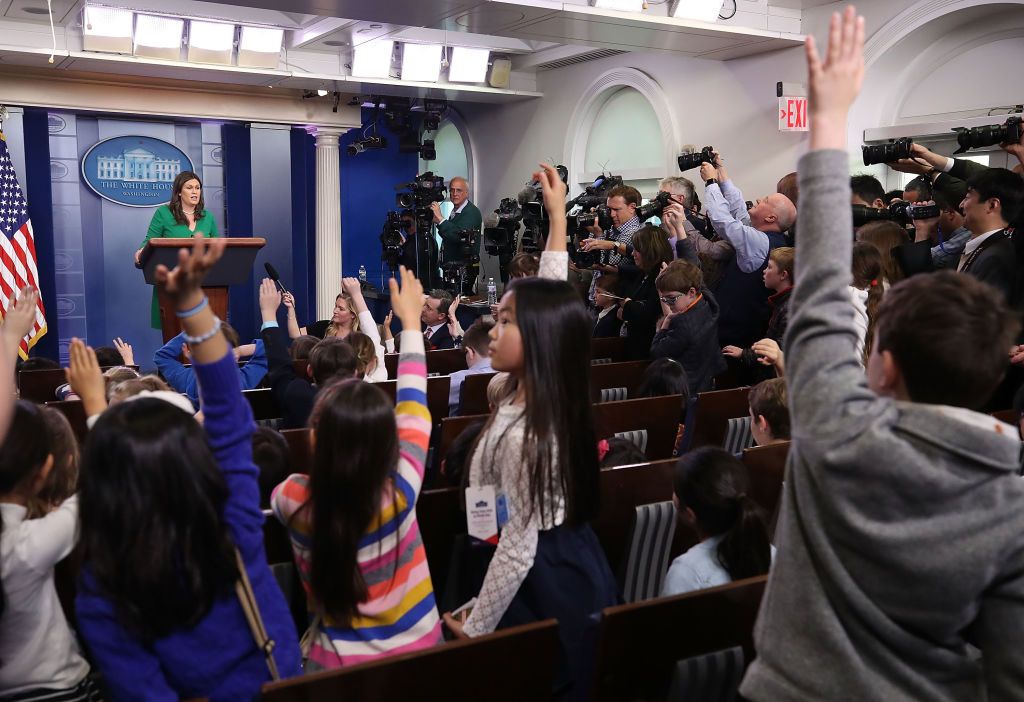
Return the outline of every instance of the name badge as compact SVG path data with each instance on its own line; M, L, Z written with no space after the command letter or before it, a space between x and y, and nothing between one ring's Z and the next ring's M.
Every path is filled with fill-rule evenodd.
M469 536L497 545L498 540L498 527L496 497L494 486L481 486L479 487L468 487L465 492L466 502L467 528Z

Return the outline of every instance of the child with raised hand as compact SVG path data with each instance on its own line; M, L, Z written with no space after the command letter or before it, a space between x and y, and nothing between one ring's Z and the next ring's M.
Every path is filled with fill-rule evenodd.
M477 541L481 551L493 550L474 608L464 624L445 613L445 623L456 636L480 636L500 628L551 618L558 618L567 668L559 683L565 685L583 669L579 656L591 614L617 602L617 587L602 550L588 523L597 513L599 471L589 391L589 349L591 320L576 290L565 280L568 262L565 247L564 187L554 169L547 165L533 177L541 183L551 227L540 265L540 277L512 281L500 301L497 325L491 331L491 357L493 369L510 373L511 392L489 418L470 461L469 485L475 489L490 486L505 496L508 515L496 547Z
M100 700L99 694L89 677L90 669L63 614L54 583L54 566L71 552L77 541L78 497L72 496L34 520L27 512L33 503L40 503L55 462L46 421L39 407L20 400L9 408L13 413L10 430L0 449L0 697L22 700L55 699L77 701ZM11 309L0 332L8 354L14 355L23 335L32 326L35 304L33 299L31 309ZM75 339L71 346L72 371L85 347ZM20 302L25 304L31 296L25 295Z
M15 370L19 355L21 342L31 329L34 323L39 294L34 288L25 287L9 299L2 326L0 326L0 442L5 436L14 411L14 400L17 396L15 377Z
M75 603L79 629L102 675L109 697L118 700L174 700L204 697L212 701L257 699L263 682L301 673L298 639L288 607L267 565L263 541L263 516L259 506L258 470L252 460L253 413L242 395L236 360L201 289L202 280L224 252L225 239L205 240L197 235L192 251L180 250L176 269L156 268L157 283L174 303L190 346L205 416L205 430L179 403L141 394L106 409L92 428L84 450L80 488L83 567ZM253 633L242 602L251 601L272 645ZM99 391L102 398L102 379L95 368Z
M664 580L661 595L668 596L708 588L767 573L774 553L762 511L750 496L751 488L747 469L739 459L720 448L704 447L687 453L680 459L675 471L673 500L686 521L694 526L701 541L672 562Z
M864 23L852 6L832 18L827 55L823 62L808 36L810 148L798 163L801 229L785 354L792 434L777 539L781 546L771 572L755 631L757 655L740 688L742 696L755 702L799 700L1019 700L1024 676L1024 482L1020 477L1020 442L1013 427L971 410L985 402L1005 374L1006 356L1019 325L996 290L969 276L948 272L912 277L892 286L879 307L876 333L865 373L855 349L856 333L849 295L852 230L846 137L847 115L863 80Z
M316 440L311 474L294 474L275 489L270 502L277 518L289 528L296 561L313 618L307 671L326 669L432 646L441 642L441 631L425 551L420 537L415 508L423 478L432 422L426 403L426 371L423 334L420 330L423 288L413 273L401 266L402 289L393 278L390 282L392 307L402 323L396 406L378 387L353 379L332 382L320 392L309 421Z

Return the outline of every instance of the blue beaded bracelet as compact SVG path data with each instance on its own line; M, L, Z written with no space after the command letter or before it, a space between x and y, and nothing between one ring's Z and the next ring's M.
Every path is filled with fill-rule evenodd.
M208 298L204 296L202 301L194 307L184 311L180 310L176 311L176 315L179 319L183 319L191 317L197 314L208 306L209 302Z
M218 317L214 316L215 323L211 330L199 336L189 336L187 333L183 334L184 341L191 346L194 346L209 340L212 338L221 330L222 322Z

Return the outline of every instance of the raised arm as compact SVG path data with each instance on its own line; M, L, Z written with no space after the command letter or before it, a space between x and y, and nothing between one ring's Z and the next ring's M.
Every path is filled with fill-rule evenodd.
M561 180L555 168L548 164L540 164L540 171L534 173L533 179L541 184L544 207L549 219L549 231L541 257L538 277L550 279L566 280L568 272L568 256L566 239L567 223L565 208L566 186Z
M841 28L838 15L833 17L828 54L824 64L818 57L813 36L807 38L810 92L810 152L799 161L801 241L797 248L794 277L797 281L790 303L790 320L785 339L786 372L794 439L823 439L834 445L861 431L862 423L872 421L876 415L867 405L880 402L868 388L864 371L856 352L857 334L848 290L853 237L851 218L835 214L847 210L850 199L848 156L845 150L848 109L859 92L863 76L863 19L856 18L853 7L848 7Z
M16 296L12 295L8 302L7 309L0 331L0 398L0 442L6 435L13 413L16 388L15 369L21 343L34 325L39 294L34 288L26 287Z
M288 336L290 339L294 339L306 333L306 328L298 325L293 295L289 292L284 292L282 296L282 300L287 309L286 319Z
M729 242L735 251L737 264L742 272L752 272L758 270L764 263L770 248L768 236L763 232L757 230L733 216L726 199L719 184L712 183L705 188L706 207L708 215L716 231ZM706 174L712 179L717 173L710 164L703 164L701 168L702 177Z
M389 282L392 306L402 325L401 338L401 351L398 367L396 397L396 419L400 444L402 477L417 496L422 484L432 425L426 394L426 366L423 335L420 329L423 289L420 282L413 273L402 266L399 271L401 287L393 277Z

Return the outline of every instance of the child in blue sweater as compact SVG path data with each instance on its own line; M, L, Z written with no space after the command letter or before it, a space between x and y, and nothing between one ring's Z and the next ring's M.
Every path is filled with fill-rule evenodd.
M282 678L301 673L298 638L286 604L266 562L262 535L263 517L259 507L258 470L252 460L253 419L248 403L243 399L235 358L199 286L206 273L223 253L223 239L208 245L199 242L172 272L158 267L158 282L175 302L190 342L205 415L205 431L190 415L168 402L144 396L121 403L104 412L90 434L84 453L81 487L81 539L85 562L75 603L80 631L104 680L111 700L174 700L205 697L212 701L257 700L262 683L271 680L271 664L257 645L234 589L240 573L237 558L243 563L268 635L274 642L273 663Z

